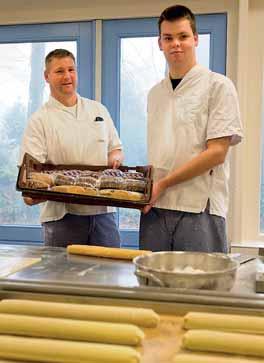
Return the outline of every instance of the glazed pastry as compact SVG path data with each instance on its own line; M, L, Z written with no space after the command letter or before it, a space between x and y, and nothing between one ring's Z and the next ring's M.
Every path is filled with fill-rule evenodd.
M103 189L99 191L99 195L102 196L110 198L120 199L124 200L139 201L144 199L144 194L138 192L134 192L125 190L109 189Z
M26 182L26 186L27 188L38 189L48 189L50 185L45 182L37 180L32 179L28 179Z
M92 177L96 179L99 179L102 174L102 172L100 171L92 171L90 175ZM84 175L85 177L85 172Z
M57 186L64 185L74 185L75 183L75 178L71 176L67 176L63 174L57 174L55 177L55 185L59 185Z
M140 192L144 192L146 187L146 181L142 179L139 180L135 179L126 179L125 182L126 187L125 188L130 191Z
M75 184L80 186L89 187L93 187L95 188L97 184L97 179L93 177L89 176L81 176L77 178L76 179Z
M63 175L75 178L79 176L80 174L80 170L73 169L69 169L67 170L63 170Z
M119 169L106 169L101 173L104 175L116 177L123 177L123 172Z
M54 176L47 173L37 172L31 172L30 175L29 179L38 182L42 182L48 184L48 186L53 186L54 184Z
M72 185L58 185L51 188L51 191L64 193L79 194L85 194L85 188L80 186Z
M97 196L98 194L98 190L96 188L92 187L81 187L84 189L80 192L79 193L79 194L84 195L93 196Z
M110 176L106 175L102 175L99 180L99 188L102 189L124 189L124 179L120 177Z
M140 172L135 172L130 171L122 173L124 174L124 178L131 179L144 179L144 174Z

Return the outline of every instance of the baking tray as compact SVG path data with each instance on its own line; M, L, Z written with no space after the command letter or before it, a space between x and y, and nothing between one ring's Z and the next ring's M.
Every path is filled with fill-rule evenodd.
M151 196L152 186L152 177L153 169L151 165L130 167L131 166L120 166L120 170L124 172L134 171L143 173L144 176L147 180L146 187L144 193L144 199L139 201L135 201L111 198L107 197L97 196L82 195L67 193L57 192L49 190L37 189L26 187L26 181L30 172L38 172L56 170L75 170L73 169L84 170L99 171L109 169L109 166L84 165L62 165L64 164L57 165L46 163L41 163L33 157L27 153L25 153L22 164L19 169L16 186L17 190L22 192L22 197L28 197L59 202L89 205L96 205L113 206L126 208L141 209L148 204Z

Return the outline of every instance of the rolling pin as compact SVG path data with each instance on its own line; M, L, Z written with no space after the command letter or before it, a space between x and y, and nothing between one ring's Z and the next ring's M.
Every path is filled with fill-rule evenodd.
M103 247L99 246L76 245L72 244L74 245L68 245L67 250L68 254L75 254L92 256L116 259L122 259L131 260L136 257L139 256L149 254L151 253L151 251L126 249L118 248Z

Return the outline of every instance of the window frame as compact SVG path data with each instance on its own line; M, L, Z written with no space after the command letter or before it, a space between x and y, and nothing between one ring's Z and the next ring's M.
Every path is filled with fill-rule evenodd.
M101 44L97 44L99 39L96 38L96 21L90 21L86 22L49 23L30 25L6 25L0 26L0 43L40 42L69 41L77 41L77 63L79 74L79 85L78 90L81 95L93 99L95 98L95 49L97 45L99 49ZM120 82L118 62L116 62L120 53L120 41L121 37L151 36L157 36L157 18L150 18L138 19L134 18L132 19L106 20L102 21L102 55L100 61L102 61L102 68L99 72L102 80L101 85L102 101L108 108L118 130L120 126L119 113L119 106ZM220 73L226 73L227 25L227 12L220 13L197 15L198 32L201 34L211 34L210 45L210 68ZM5 225L0 225L0 243L42 243L41 226ZM125 247L137 248L137 232L130 230L121 230L122 240L125 241ZM109 43L109 35L113 36L111 28L106 31L105 25L110 22L116 24L114 42ZM107 42L112 49L113 55L109 54L104 50ZM128 28L129 21L134 23L132 30ZM110 95L106 93L107 88L110 92ZM117 94L117 102L114 101Z
M52 23L29 25L8 25L0 26L0 43L20 43L49 42L72 41L76 41L77 45L77 65L79 76L78 91L82 96L93 99L95 95L95 78L94 74L95 64L95 21L87 21L89 22ZM43 243L42 230L40 225L33 226L19 225L0 225L0 243Z
M141 18L139 19L130 19L104 20L102 23L102 80L101 85L102 103L106 105L114 121L116 127L119 132L120 129L120 53L121 38L138 37L151 37L158 36L158 25L157 27L158 18ZM197 28L198 34L210 34L210 69L219 73L226 74L227 33L227 12L220 13L196 15ZM124 247L138 248L138 230L133 230L124 229L120 231Z

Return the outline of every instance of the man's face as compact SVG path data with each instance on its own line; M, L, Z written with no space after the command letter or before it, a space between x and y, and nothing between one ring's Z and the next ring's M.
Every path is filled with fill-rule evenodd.
M163 51L169 66L174 67L178 65L187 65L196 63L195 48L198 44L198 35L193 33L190 23L188 19L183 18L178 20L172 21L163 21L161 24L161 33L159 39L159 48Z
M75 63L71 57L65 57L63 58L53 58L47 67L44 74L45 76L45 80L49 83L51 94L53 97L60 100L62 98L71 96L75 94L77 86L77 73Z

